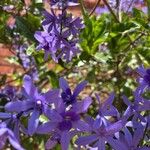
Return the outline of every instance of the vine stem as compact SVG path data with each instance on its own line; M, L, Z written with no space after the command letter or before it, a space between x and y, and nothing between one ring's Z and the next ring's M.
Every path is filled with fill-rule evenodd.
M121 23L112 9L107 1L108 0L103 0L104 3L107 7L110 12L113 16L116 21L116 22L120 24ZM134 44L129 35L128 33L127 36L131 44L134 46Z
M120 23L119 19L117 17L112 9L108 3L107 0L103 0L104 3L107 7L110 12L113 16L116 21L116 22Z
M83 17L85 18L87 15L86 16L86 12L83 2L83 0L79 0L80 5Z
M98 0L94 7L89 14L90 17L94 12L98 5L101 1L102 0Z

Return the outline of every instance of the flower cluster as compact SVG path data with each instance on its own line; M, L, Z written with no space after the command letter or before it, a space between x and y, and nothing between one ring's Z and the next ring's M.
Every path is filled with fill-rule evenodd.
M42 23L43 29L45 30L41 31L37 31L34 36L36 36L35 37L39 43L38 47L36 48L39 50L44 49L45 53L45 58L46 60L50 54L52 58L52 59L57 62L58 62L59 59L63 59L67 61L71 61L72 57L76 56L80 51L77 45L79 41L79 37L78 37L80 29L84 28L83 27L82 20L79 18L75 18L71 15L73 14L68 14L66 9L68 5L76 5L76 3L65 1L57 1L53 0L55 1L51 1L51 11L50 13L46 11L44 12L43 13L43 14L45 18ZM56 6L61 13L56 14L55 10L54 9Z
M7 137L10 143L15 149L19 150L24 149L19 145L20 137L20 132L28 136L32 136L36 133L37 134L47 134L50 136L45 145L46 149L53 149L57 143L61 145L61 150L68 150L70 142L75 136L78 139L75 142L75 146L80 149L84 147L86 149L91 148L96 148L100 150L105 150L105 147L109 145L115 150L120 150L121 147L124 150L149 150L150 147L143 145L142 141L148 139L147 131L150 129L150 116L146 114L150 109L150 101L142 96L144 91L149 89L149 69L144 69L144 67L137 68L141 76L139 82L140 83L138 87L133 94L134 96L134 100L132 103L124 94L123 100L127 108L121 113L118 112L117 108L113 105L115 94L111 93L107 100L105 100L102 104L99 97L96 93L96 98L98 102L99 107L97 116L95 117L88 115L87 111L90 105L92 105L92 98L87 97L82 100L79 99L80 92L84 89L88 82L83 81L77 85L73 92L64 78L59 78L59 89L52 89L44 93L40 92L38 88L34 84L31 77L27 75L24 76L22 91L22 97L20 100L17 96L13 99L14 95L4 107L5 111L0 111L0 118L1 122L0 127L0 137L2 140L0 143L0 148L4 147ZM28 123L27 127L23 125L21 118L26 117L28 118ZM43 122L39 117L44 115L48 119ZM7 96L7 93L4 95Z
M34 80L38 80L38 74L37 65L36 65L34 57L27 55L27 52L26 51L28 48L29 47L28 44L24 44L22 45L15 45L14 48L17 53L17 55L20 60L19 60L21 64L24 69L24 70L28 70L28 74L34 78Z

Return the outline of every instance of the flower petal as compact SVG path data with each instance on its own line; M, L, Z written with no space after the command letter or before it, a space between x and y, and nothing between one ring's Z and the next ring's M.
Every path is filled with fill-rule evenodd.
M90 97L86 97L85 99L80 102L78 102L74 104L72 109L76 112L78 113L82 113L86 112L91 103L92 103L92 99Z
M122 120L120 120L112 124L107 127L106 126L106 131L107 135L111 135L115 134L115 133L120 131L124 126L126 123L126 121Z
M11 130L8 130L8 137L9 141L14 148L18 150L24 150L19 143Z
M89 131L90 131L90 126L88 124L81 120L77 121L76 123L74 123L73 127L74 125L74 128L80 129L79 130L84 132Z
M14 102L10 102L5 105L5 110L11 112L17 112L26 111L33 107L34 105L35 104L31 101L16 101Z
M3 119L7 119L11 117L13 115L9 113L0 112L0 118Z
M84 88L87 84L87 81L82 81L82 82L78 84L74 90L73 95L75 97L79 96L78 95Z
M65 90L69 88L69 86L66 80L62 77L59 79L59 84L60 88L64 91L67 91Z
M26 75L25 75L23 79L23 83L24 81L23 86L26 92L30 97L34 99L34 96L37 95L38 95L38 93L37 89L33 83L33 82L30 76Z
M34 109L33 113L32 113L30 118L28 122L28 132L30 136L34 134L38 126L39 122L39 118L40 114L39 111L35 110Z
M44 43L45 41L43 37L42 36L40 31L36 31L34 35L35 39L39 41L40 43Z
M59 99L60 91L59 89L54 89L56 90L51 90L44 94L44 96L47 102L52 103L56 103L58 99L59 101L60 97Z
M68 150L69 145L70 141L70 135L68 131L65 131L61 133L61 142L60 140L62 150Z
M51 132L52 130L56 128L57 124L56 122L47 122L43 124L38 127L36 133L41 134L47 134Z
M98 150L105 150L105 139L104 138L100 138L98 142Z
M112 147L113 148L116 150L121 150L119 149L124 150L130 150L124 145L126 144L124 144L118 140L116 140L112 138L108 138L107 141Z
M97 140L98 138L98 136L94 134L92 135L87 136L79 137L75 143L80 146L83 145L84 146L89 144Z
M102 108L104 108L110 105L112 105L115 95L113 92L112 92L106 101L103 103Z

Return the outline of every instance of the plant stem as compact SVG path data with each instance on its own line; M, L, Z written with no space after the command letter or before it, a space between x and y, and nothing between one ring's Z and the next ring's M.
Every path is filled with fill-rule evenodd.
M104 3L107 7L110 12L113 16L117 23L120 23L119 19L117 17L112 9L107 1L108 0L103 0ZM130 42L132 43L132 41L129 35L127 33L127 36ZM133 46L134 46L134 45L133 44Z
M90 17L94 12L98 5L101 1L102 0L98 0L94 7L89 14Z
M87 15L86 16L86 12L83 2L83 0L79 0L80 5L83 17L85 18Z

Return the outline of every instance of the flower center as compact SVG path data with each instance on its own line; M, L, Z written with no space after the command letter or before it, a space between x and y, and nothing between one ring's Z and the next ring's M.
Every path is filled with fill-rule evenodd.
M61 96L65 104L68 105L72 104L75 100L74 96L72 94L70 89L68 88L69 89L65 89L67 90L63 92L62 91Z
M41 100L37 100L35 105L36 109L37 109L41 110L42 108L42 101Z

